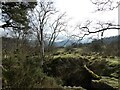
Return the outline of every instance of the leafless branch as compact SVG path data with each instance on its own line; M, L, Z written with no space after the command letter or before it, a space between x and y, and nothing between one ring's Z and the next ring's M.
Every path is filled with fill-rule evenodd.
M49 42L48 46L52 46L54 42L60 33L60 32L64 31L67 25L66 26L67 22L64 20L63 20L65 16L65 13L64 13L60 15L59 15L55 21L50 25L51 30L53 31L50 38L49 37Z
M119 4L120 6L120 1L106 0L90 0L93 4L97 6L97 10L95 11L100 11L113 10L116 8L118 8Z
M81 39L82 41L84 37L89 35L92 34L101 32L101 37L103 37L104 31L110 30L112 30L110 29L115 30L113 29L118 30L120 29L120 26L119 28L120 25L117 25L110 23L100 23L102 22L96 23L101 26L99 27L94 29L96 30L92 31L91 31L88 25L88 24L82 27L78 26L78 28L79 30L84 32L85 33L81 36L82 35L71 35L74 37L79 38L77 42L81 41ZM88 27L87 28L87 26L88 26Z

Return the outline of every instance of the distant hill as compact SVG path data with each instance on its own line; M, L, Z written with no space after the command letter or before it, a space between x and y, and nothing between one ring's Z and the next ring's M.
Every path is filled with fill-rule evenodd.
M120 35L116 36L114 36L106 38L103 38L103 42L107 44L110 44L112 42L116 42L120 41Z
M54 43L54 45L59 47L64 46L69 46L70 45L75 41L66 39L65 40L59 41Z
M74 40L70 40L66 39L65 40L59 41L54 42L54 45L58 47L65 46L69 46L73 44L74 42L78 42ZM119 36L115 36L104 38L103 37L103 42L106 44L110 44L112 42L116 42L120 41L120 34ZM2 41L6 42L9 43L7 42L11 43L15 43L16 41L16 39L12 38L11 38L2 37ZM33 46L35 46L35 44L36 44L34 40L30 41L32 42L28 42ZM91 43L92 41L91 42L87 42L87 40L82 40L81 44L82 42L83 44L86 43ZM101 40L96 40L99 41Z
M107 44L110 44L112 42L116 42L120 41L120 34L119 36L115 36L104 38L103 37L103 42ZM55 42L54 45L59 47L62 46L68 46L72 44L72 43L76 41L72 40L67 41L69 40L68 39L66 39L62 41ZM80 43L87 43L85 39L85 41L83 40L81 41L84 41ZM93 41L89 42L90 43ZM99 40L98 39L98 41L99 41Z

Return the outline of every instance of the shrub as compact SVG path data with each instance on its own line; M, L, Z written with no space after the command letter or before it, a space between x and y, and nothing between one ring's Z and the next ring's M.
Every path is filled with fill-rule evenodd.
M3 59L3 68L4 66L5 70L3 70L3 88L5 88L9 86L11 88L31 88L35 87L33 88L40 87L38 88L43 87L58 87L58 86L56 82L53 78L49 77L44 73L43 72L41 68L40 69L40 65L39 62L40 58L32 57L28 56L23 58L19 57L19 55L16 57L12 57L5 59Z

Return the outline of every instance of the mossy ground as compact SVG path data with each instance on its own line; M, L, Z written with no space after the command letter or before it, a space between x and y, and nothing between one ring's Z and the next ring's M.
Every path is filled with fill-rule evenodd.
M77 48L73 48L69 50L69 49L67 50L63 48L56 50L48 56L46 54L46 59L45 64L42 71L41 70L37 70L39 65L39 60L40 60L37 56L27 57L28 58L27 60L25 55L23 58L19 57L14 58L13 55L11 59L5 59L3 60L3 64L4 68L8 70L8 72L12 73L14 72L16 74L11 77L16 78L14 79L12 83L13 85L15 84L13 83L18 84L14 82L17 79L21 79L20 80L17 80L19 82L20 81L22 83L19 83L20 85L25 81L21 81L24 79L29 79L34 81L27 82L25 83L33 85L32 87L39 88L39 87L48 88L60 88L66 90L85 90L85 88L79 86L81 86L80 84L81 82L80 80L84 79L86 75L86 74L82 73L84 72L83 67L85 63L89 69L97 75L102 77L101 79L96 81L98 84L103 83L114 88L118 88L118 81L120 70L119 71L120 65L119 58L116 56L109 56L101 55L98 53L86 53L81 50L83 49ZM74 80L72 81L69 82L73 82L73 87L77 85L76 84L76 81L79 82L78 84L77 82L78 87L79 87L81 88L69 88L71 87L64 88L64 85L66 80L69 81L69 80ZM4 73L4 79L3 78L4 85L10 84L9 83L9 79L11 80L10 78L6 77L7 72ZM23 73L21 74L20 72L22 71ZM22 77L20 78L22 79L18 78L18 77ZM27 85L30 87L32 86ZM43 79L43 81L40 80ZM42 77L45 76L44 78ZM24 69L24 73L23 71ZM33 78L30 78L31 77ZM74 78L71 78L72 77Z
M94 72L102 77L102 78L103 79L96 81L100 83L104 83L114 88L117 88L118 90L118 81L120 70L119 71L120 66L120 62L118 57L114 56L109 56L101 55L98 53L87 53L83 55L83 53L81 53L82 51L81 49L73 48L71 52L70 50L68 51L67 51L63 49L61 49L54 53L54 56L52 60L59 60L59 58L66 60L70 59L70 58L74 59L85 60L85 61L90 69Z

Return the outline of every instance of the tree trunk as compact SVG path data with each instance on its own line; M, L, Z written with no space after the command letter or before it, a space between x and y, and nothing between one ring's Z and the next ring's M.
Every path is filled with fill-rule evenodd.
M41 53L41 66L43 66L44 58L44 40L43 35L43 31L42 27L40 31L41 37L41 51L40 49Z

